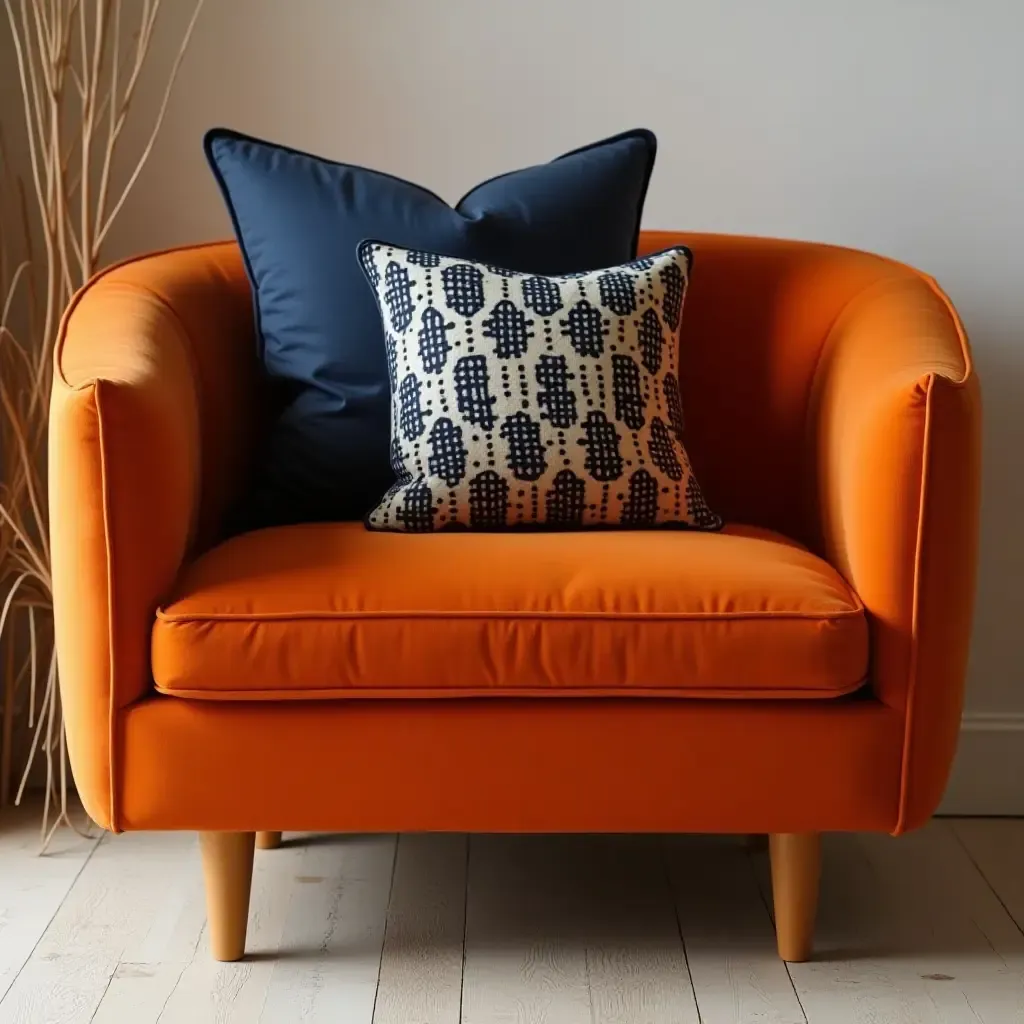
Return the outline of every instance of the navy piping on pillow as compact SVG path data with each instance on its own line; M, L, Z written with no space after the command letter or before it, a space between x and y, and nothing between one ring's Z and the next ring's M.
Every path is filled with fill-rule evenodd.
M638 128L625 131L598 141L574 149L553 159L548 163L556 163L566 158L584 153L594 149L628 139L641 139L646 142L650 152L650 156L641 188L639 197L637 219L633 235L632 252L636 255L641 227L642 214L657 154L657 140L655 134L648 129ZM462 196L452 209L457 211L459 206L475 192L487 185L518 173L514 170L496 175L477 184Z
M259 358L263 359L264 334L261 321L257 279L246 246L242 243L243 234L234 203L222 172L213 152L213 144L220 139L228 139L244 143L252 143L273 148L292 155L339 167L346 167L387 178L408 185L446 205L446 201L430 189L417 183L386 172L343 161L336 161L292 147L223 127L215 127L204 132L202 149L217 183L228 211L250 283L253 291L254 309L254 319Z
M397 175L345 161L338 161L316 155L306 151L223 127L215 127L206 131L203 138L204 153L223 197L254 293L254 313L259 357L263 358L263 333L257 296L256 277L245 246L241 244L242 232L233 202L225 180L213 153L213 143L220 138L272 147L286 153L338 167L346 167L392 180L409 186L435 199L455 212L475 192L487 185L518 173L514 170L498 174L475 185L460 197L454 206L427 187ZM644 140L651 151L637 205L637 218L633 236L632 252L635 257L638 248L643 209L657 154L657 138L650 129L638 128L625 131L569 151L553 159L551 163L623 140L635 138Z

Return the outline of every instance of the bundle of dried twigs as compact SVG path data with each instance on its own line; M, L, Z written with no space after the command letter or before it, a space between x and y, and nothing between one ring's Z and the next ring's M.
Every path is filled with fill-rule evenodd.
M41 834L45 846L61 823L77 828L68 812L68 778L53 632L46 484L46 437L53 351L60 315L73 295L101 264L105 240L149 157L166 112L171 92L204 0L196 0L142 150L121 170L122 132L139 99L138 86L158 22L162 0L4 0L22 96L27 175L19 175L0 125L0 636L6 650L0 740L0 805L10 798L15 721L24 721L32 735L15 798L20 802L38 756L45 758L46 786Z

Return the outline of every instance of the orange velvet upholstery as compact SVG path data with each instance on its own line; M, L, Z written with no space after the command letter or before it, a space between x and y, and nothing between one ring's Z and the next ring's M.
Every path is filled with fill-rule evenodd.
M193 698L278 700L360 696L573 695L657 695L771 698L833 696L857 689L867 675L867 623L860 603L833 568L795 543L760 529L729 528L723 535L673 531L405 535L367 531L359 522L272 528L238 536L202 556L183 573L171 602L157 611L151 661L155 686L162 693Z
M657 533L521 539L552 558L533 586L505 537L435 538L461 550L468 585L443 591L446 611L528 609L638 613L629 630L608 614L586 628L547 616L516 656L479 622L416 632L406 619L313 630L292 663L275 624L209 616L310 610L425 609L430 560L421 554L408 578L367 579L364 567L393 564L395 549L346 527L300 528L293 540L255 536L210 549L263 429L248 284L234 243L204 246L142 259L103 273L79 294L63 323L51 413L51 528L58 653L72 767L87 810L107 828L815 831L848 828L899 831L924 822L942 794L957 735L970 626L977 533L980 403L966 340L954 310L934 283L910 268L867 254L812 244L719 236L647 233L646 251L685 241L696 257L684 318L681 370L688 450L711 505L729 520L759 528L718 537ZM847 688L864 674L864 621L870 668L866 686L850 696L810 699ZM300 573L287 563L321 535L316 562ZM604 544L623 553L612 578L599 572ZM259 580L264 569L291 577L286 590ZM447 675L434 651L456 658L462 678ZM431 701L445 684L459 695ZM577 688L560 700L552 684ZM757 611L742 619L717 612Z
M866 699L750 701L582 698L567 700L512 698L258 702L198 701L159 696L136 704L122 715L124 771L118 785L117 825L122 829L377 831L642 831L749 832L889 829L894 824L900 789L902 717L878 702Z

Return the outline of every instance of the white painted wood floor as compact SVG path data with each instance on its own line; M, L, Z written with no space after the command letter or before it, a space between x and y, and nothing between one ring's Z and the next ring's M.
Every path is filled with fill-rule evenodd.
M0 1024L164 1024L330 1022L346 1024L974 1024L1024 1024L1024 820L943 820L899 841L879 836L827 836L815 962L787 967L774 956L766 854L747 850L733 838L699 837L297 836L275 851L257 851L246 961L220 966L209 960L197 843L190 833L133 834L88 841L66 834L40 859L32 811L0 816Z

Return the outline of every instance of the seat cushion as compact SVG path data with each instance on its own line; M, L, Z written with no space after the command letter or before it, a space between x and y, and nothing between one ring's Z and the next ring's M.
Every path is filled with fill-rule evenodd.
M235 537L200 557L183 573L173 598L158 610L152 636L152 668L158 690L183 697L236 700L489 695L637 695L766 698L835 696L859 687L868 669L868 631L862 604L830 566L792 541L763 530L728 526L721 534L648 532L406 535L370 532L354 522L271 528Z

